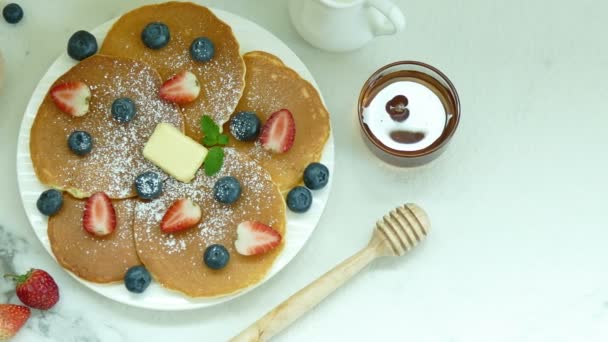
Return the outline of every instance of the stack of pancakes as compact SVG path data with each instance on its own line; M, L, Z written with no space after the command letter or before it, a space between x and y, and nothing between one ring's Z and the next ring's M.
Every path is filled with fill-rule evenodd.
M316 89L273 55L263 52L250 52L241 57L238 43L230 27L206 8L190 3L171 2L138 8L122 16L107 34L99 53L80 62L56 81L54 85L70 81L81 81L89 85L92 95L88 114L74 118L59 111L48 93L41 105L31 130L30 149L34 168L40 181L46 185L66 192L63 208L48 221L48 235L54 255L61 265L83 279L99 283L121 282L128 267L144 264L158 283L192 297L211 297L234 293L258 282L263 278L281 251L282 246L262 255L244 257L235 252L236 227L240 222L253 220L267 223L282 234L286 233L286 217L283 193L301 182L303 170L309 163L319 160L329 134L329 116ZM225 149L225 162L219 173L210 177L199 171L192 183L180 183L143 158L143 147L159 122L169 122L197 141L201 139L199 121L202 114L210 115L219 125L227 125L232 114L241 111L254 111L264 123L271 114L283 108L289 109L294 116L297 134L292 149L285 154L272 154L253 142L240 142L233 138ZM113 201L117 218L116 231L105 237L94 237L82 229L82 220L85 198L98 191L104 191ZM203 218L197 227L180 233L166 234L160 232L160 222L168 207L178 198L190 198L202 208ZM194 72L201 85L201 93L194 102L179 107L161 100L157 95L163 81L183 70ZM163 195L156 200L144 201L135 198L133 182L137 175L150 169L165 176ZM224 176L233 176L240 180L243 191L240 199L234 205L224 205L213 199L212 188L217 179ZM171 40L162 50L150 50L142 43L140 35L144 27L150 22L162 22L170 28ZM110 109L113 99L129 96L139 109L133 121L125 125L111 119ZM203 264L202 255L206 247L218 243L224 245L231 254L230 262L223 270L212 270ZM215 56L209 63L197 63L189 56L189 44L198 36L209 37L215 43ZM91 153L83 157L75 155L67 146L67 138L74 130L84 130L93 135L95 146Z

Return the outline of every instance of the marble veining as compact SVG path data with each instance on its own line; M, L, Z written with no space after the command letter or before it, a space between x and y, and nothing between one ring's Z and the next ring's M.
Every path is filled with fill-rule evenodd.
M33 312L32 316L25 329L30 331L26 331L34 336L43 337L51 339L56 339L59 337L61 341L101 342L102 340L99 335L97 329L93 329L92 325L93 323L86 318L78 315L73 316L60 313L55 309L45 312L41 311ZM110 328L103 323L101 327L105 329Z
M17 237L6 229L3 225L0 225L0 276L7 274L15 274L14 258L17 253L25 253L26 251L27 242L24 238ZM15 297L13 284L2 277L0 280L0 303L9 302L14 297Z
M25 336L34 336L63 341L100 342L101 340L95 330L91 329L92 322L88 319L79 315L70 315L61 313L57 308L62 306L60 302L58 305L50 310L46 311L32 309L32 314L27 324L17 337L26 341ZM0 225L0 275L9 274L26 271L28 269L19 269L18 271L14 260L17 255L24 256L29 253L29 242L25 238L19 237L9 231L2 225ZM8 303L21 304L15 293L13 282L2 278L0 281L0 303ZM110 331L115 330L110 325L104 324L102 325ZM122 336L116 331L115 336Z

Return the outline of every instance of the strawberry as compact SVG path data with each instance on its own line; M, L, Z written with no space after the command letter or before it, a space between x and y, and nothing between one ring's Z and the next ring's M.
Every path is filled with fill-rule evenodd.
M161 231L165 233L171 233L185 230L194 226L201 220L202 215L200 206L189 199L179 199L170 206L161 221Z
M32 269L23 275L5 275L6 278L12 278L16 284L16 294L22 302L28 306L36 309L47 310L53 307L59 301L59 291L56 283L49 273L43 270L37 269Z
M185 104L194 101L198 96L200 92L200 85L195 75L188 71L182 71L164 82L160 89L159 96L163 99L169 102L173 102L179 104Z
M115 230L116 224L116 219L115 210L109 197L103 192L98 192L89 197L86 201L83 218L83 228L88 232L96 236L105 236L110 234Z
M292 113L286 109L281 109L271 115L264 125L260 135L260 141L264 149L268 150L274 153L283 153L288 151L293 145L295 138L296 129L295 126L295 122Z
M237 239L235 242L235 246L238 253L246 256L266 253L280 244L282 238L281 234L269 226L256 221L246 221L239 224L237 228Z
M50 92L54 104L63 112L76 117L80 117L86 114L89 110L89 105L91 96L91 92L88 86L84 83L79 81L69 82L59 84L52 88Z
M0 304L0 341L4 341L10 339L16 335L17 333L30 317L31 313L29 308L21 305L5 304Z

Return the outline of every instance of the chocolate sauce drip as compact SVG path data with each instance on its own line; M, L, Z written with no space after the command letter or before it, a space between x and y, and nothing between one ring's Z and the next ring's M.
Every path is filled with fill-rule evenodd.
M397 95L387 102L385 108L386 112L390 115L392 119L396 121L401 122L405 121L409 116L409 110L407 107L409 101L407 97L403 95Z

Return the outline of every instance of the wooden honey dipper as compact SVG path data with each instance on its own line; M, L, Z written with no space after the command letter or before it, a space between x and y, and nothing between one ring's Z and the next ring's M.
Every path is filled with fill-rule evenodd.
M407 204L394 209L377 222L371 239L367 246L289 298L231 340L233 342L254 342L267 341L314 307L330 294L345 283L376 258L387 256L401 256L417 246L426 236L430 229L430 222L424 210L414 204Z

